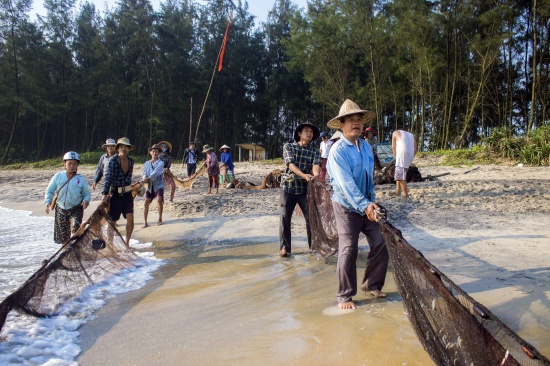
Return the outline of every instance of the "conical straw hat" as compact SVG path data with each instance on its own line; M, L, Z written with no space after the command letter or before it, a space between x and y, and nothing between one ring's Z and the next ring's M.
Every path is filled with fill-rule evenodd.
M370 121L375 118L376 114L374 112L360 109L358 105L354 102L348 99L342 104L339 113L339 115L330 120L327 124L328 128L339 129L341 123L340 118L350 115L355 114L361 114L363 118L363 123L366 123Z

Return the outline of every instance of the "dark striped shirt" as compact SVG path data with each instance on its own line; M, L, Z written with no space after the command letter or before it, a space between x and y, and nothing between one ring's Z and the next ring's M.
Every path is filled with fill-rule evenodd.
M169 153L164 153L164 152L160 154L159 158L164 164L164 168L168 168L169 169L171 167L172 157Z
M106 195L110 193L110 187L123 187L131 185L134 162L132 158L128 157L129 164L128 168L128 172L125 176L117 153L109 160L105 174L105 181L103 190L103 194Z
M302 147L297 142L285 144L283 148L283 158L287 168L290 163L295 164L304 174L313 174L313 165L320 165L320 151L311 142L306 146ZM307 181L304 179L294 174L291 174L291 178L284 181L282 187L285 192L297 195L299 195L307 192ZM291 173L290 169L286 170Z

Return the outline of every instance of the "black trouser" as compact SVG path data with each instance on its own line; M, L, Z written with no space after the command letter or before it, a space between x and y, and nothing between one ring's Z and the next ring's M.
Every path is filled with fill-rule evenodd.
M311 249L311 232L307 204L307 192L299 195L288 193L281 189L280 192L280 206L281 214L279 231L280 243L280 249L286 246L287 253L291 253L291 223L292 215L296 205L298 204L304 216L306 223L306 229L309 249Z
M196 163L194 164L187 163L187 171L188 177L189 177L194 174L195 174L196 170Z

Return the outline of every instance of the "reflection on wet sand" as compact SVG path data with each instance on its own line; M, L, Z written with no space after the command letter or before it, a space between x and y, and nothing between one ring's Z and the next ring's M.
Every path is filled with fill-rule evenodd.
M122 365L259 365L315 365L429 365L433 363L420 344L406 316L390 272L387 278L388 299L375 299L363 293L357 294L358 309L345 312L337 309L335 297L337 282L334 264L327 264L307 253L305 241L296 243L297 251L288 260L277 257L277 243L241 243L228 241L213 243L194 241L155 243L156 255L167 261L147 286L136 292L117 297L101 310L97 318L84 327L81 332L83 354L78 360L80 365L95 365L103 363ZM358 271L363 271L367 248L362 249Z

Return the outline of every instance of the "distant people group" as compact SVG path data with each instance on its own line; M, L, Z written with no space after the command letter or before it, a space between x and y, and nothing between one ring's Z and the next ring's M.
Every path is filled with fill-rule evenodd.
M134 226L134 198L132 184L134 161L128 154L135 149L126 136L116 141L109 137L101 147L107 152L100 157L93 179L92 189L96 190L103 179L102 201L108 208L108 214L111 220L116 223L122 215L126 220L126 244L129 245ZM53 176L46 190L44 203L46 212L55 211L54 242L61 244L66 243L81 225L84 211L89 205L91 196L86 180L77 171L80 160L79 154L70 150L63 157L64 170ZM144 222L142 228L148 228L148 215L151 202L156 199L158 207L158 218L157 225L163 225L164 193L165 186L170 187L169 201L173 202L176 189L173 172L171 172L172 160L172 144L167 141L161 141L148 149L151 159L144 164L140 183L146 185L144 209ZM204 145L203 152L207 154L206 161L209 183L208 194L212 193L212 187L218 193L220 181L220 170L217 156L209 145ZM188 178L196 174L196 167L200 157L194 143L190 142L188 147L184 152L182 167L186 167ZM233 161L228 144L220 147L222 165L225 169L224 181L228 182L235 178Z

